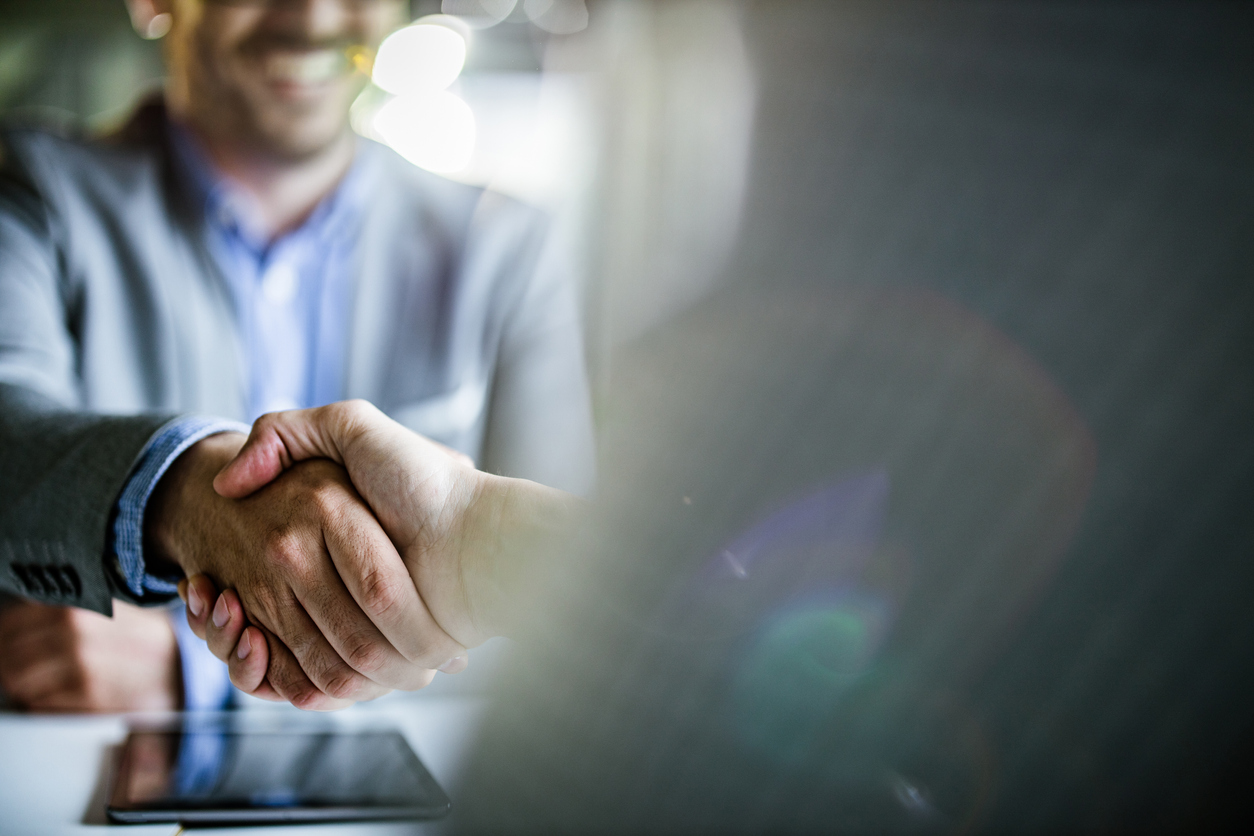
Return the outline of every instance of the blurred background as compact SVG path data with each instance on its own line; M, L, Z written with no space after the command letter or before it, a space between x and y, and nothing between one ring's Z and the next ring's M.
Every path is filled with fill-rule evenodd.
M466 785L481 798L464 824L471 829L729 830L1170 831L1242 824L1254 739L1254 13L1240 3L837 2L833 0L448 0L411 3L414 17L444 12L465 18L465 69L428 91L368 89L354 110L354 127L443 175L500 189L553 211L583 267L582 293L603 450L602 517L590 571L557 592L579 640L540 642L504 687L512 696L490 718ZM158 45L135 36L120 0L0 3L0 107L7 117L105 131L161 79Z

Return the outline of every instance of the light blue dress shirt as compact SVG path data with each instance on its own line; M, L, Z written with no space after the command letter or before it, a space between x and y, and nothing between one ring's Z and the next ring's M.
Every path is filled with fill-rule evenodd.
M178 127L171 127L171 143L177 163L203 203L210 250L228 286L234 305L245 362L239 378L246 382L245 404L249 422L268 412L316 406L342 399L344 370L357 240L365 203L363 167L370 163L364 146L349 172L299 227L271 241L261 230L251 197L220 175L192 136ZM143 516L147 501L161 476L181 453L206 436L226 431L248 432L249 427L236 421L186 415L167 424L147 444L119 499L114 527L114 547L127 585L135 594L175 592L178 578L157 576L146 569L142 552ZM182 660L185 708L192 711L226 707L232 695L226 668L188 628L182 608L172 612Z

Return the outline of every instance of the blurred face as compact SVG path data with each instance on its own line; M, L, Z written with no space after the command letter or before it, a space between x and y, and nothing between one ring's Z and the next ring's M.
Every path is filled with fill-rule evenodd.
M209 141L226 141L267 156L294 160L309 157L334 144L347 130L349 106L367 78L355 68L352 56L363 49L372 52L386 34L405 21L405 0L169 0L174 21L165 43L170 75L168 98L176 115L194 125Z

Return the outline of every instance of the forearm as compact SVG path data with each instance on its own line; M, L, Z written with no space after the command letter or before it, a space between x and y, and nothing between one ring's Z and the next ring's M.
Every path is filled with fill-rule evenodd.
M530 481L480 473L476 498L466 514L463 552L467 583L476 623L489 635L510 635L530 611L539 591L547 586L566 555L572 537L585 516L588 502L571 494Z
M5 474L0 489L0 588L48 603L74 605L110 614L112 597L138 601L117 579L109 546L109 524L116 501L143 447L170 415L104 416L70 410L26 387L0 383L0 470Z

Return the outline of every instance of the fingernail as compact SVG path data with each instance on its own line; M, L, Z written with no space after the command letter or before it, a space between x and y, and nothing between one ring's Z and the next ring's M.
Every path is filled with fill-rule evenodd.
M219 596L218 600L214 608L212 617L215 627L221 628L228 620L230 615L229 610L226 604L224 596Z
M449 660L438 668L439 671L448 674L457 673L465 669L468 665L468 659L464 656L458 656Z
M240 660L246 659L251 654L251 645L248 632L244 632L239 642L237 649L237 655Z
M200 617L204 609L204 601L198 593L194 585L189 584L188 589L188 607L194 616Z

